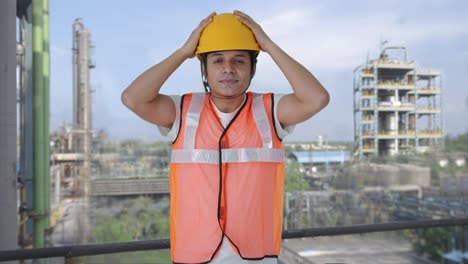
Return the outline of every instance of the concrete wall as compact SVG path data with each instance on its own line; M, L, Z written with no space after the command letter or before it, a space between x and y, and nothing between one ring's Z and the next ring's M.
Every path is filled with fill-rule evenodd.
M353 182L354 187L358 188L360 187L379 186L386 187L394 185L416 185L422 187L430 187L430 168L407 164L360 164L352 167L350 172Z

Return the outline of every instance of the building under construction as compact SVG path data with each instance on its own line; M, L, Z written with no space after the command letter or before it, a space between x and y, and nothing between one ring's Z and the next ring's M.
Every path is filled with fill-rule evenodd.
M441 148L443 143L442 134L443 129L442 116L442 77L440 71L429 69L419 69L414 61L407 61L406 47L384 47L378 59L370 60L355 69L354 74L354 127L355 143L354 156L359 159L413 153L421 153Z

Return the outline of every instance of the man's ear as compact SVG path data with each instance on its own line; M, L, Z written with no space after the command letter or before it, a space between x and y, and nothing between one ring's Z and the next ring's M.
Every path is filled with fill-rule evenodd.
M256 72L256 63L255 63L252 68L251 76L251 80L253 78Z
M206 88L208 85L207 76L204 63L201 63L201 73L202 81L205 87L206 90L208 88Z
M206 72L204 63L202 63L204 62L200 63L200 67L202 78L206 78Z

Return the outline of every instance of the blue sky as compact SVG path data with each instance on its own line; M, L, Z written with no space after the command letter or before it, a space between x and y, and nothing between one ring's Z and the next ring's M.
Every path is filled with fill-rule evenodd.
M125 108L120 101L120 94L141 72L165 58L182 45L199 22L212 11L219 13L230 12L235 9L245 11L258 22L276 43L313 73L330 92L331 101L328 107L311 119L297 126L294 133L287 138L291 141L302 140L309 141L316 140L318 135L323 135L332 140L353 140L353 69L365 62L368 55L371 59L378 56L381 41L388 40L390 45L407 47L408 60L414 60L419 68L437 69L443 71L444 132L454 135L468 130L468 15L468 1L403 0L381 1L281 1L179 1L139 0L132 1L114 0L92 0L68 1L50 0L51 86L51 130L71 121L72 105L72 24L75 18L81 18L84 25L92 33L92 42L95 46L92 57L96 65L90 74L93 92L93 128L107 130L112 139L138 138L149 141L165 140L154 126L146 123ZM290 93L288 83L269 56L264 53L259 56L256 75L249 89L256 92ZM203 91L198 60L192 59L185 62L171 77L160 91L166 94L181 94L193 91Z

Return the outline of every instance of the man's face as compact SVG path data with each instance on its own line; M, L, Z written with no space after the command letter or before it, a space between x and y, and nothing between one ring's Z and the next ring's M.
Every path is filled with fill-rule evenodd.
M251 59L248 51L219 51L208 54L207 59L207 71L208 81L212 94L219 97L234 97L239 95L247 89L250 83L250 80L253 74L251 64Z

